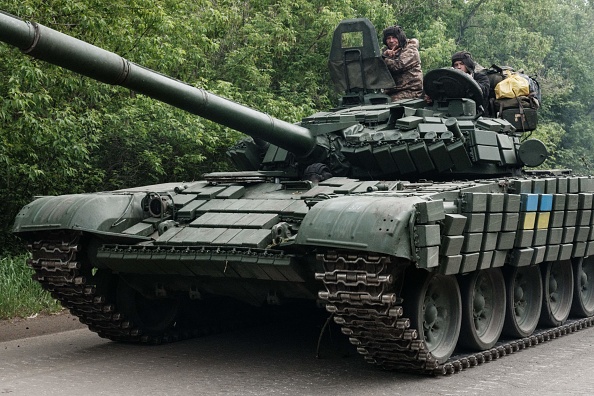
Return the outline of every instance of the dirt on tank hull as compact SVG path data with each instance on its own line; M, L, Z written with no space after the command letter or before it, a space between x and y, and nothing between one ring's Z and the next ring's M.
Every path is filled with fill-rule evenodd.
M428 72L424 84L434 103L413 99L393 103L381 91L391 78L381 58L375 30L366 19L344 20L336 29L329 62L333 80L347 91L338 108L308 116L297 124L289 124L140 67L120 57L37 24L30 24L0 13L0 40L21 48L33 56L107 83L121 85L239 130L251 136L228 151L239 172L209 173L202 180L132 188L112 192L38 198L20 210L13 231L29 242L32 252L30 264L38 281L96 333L119 342L160 343L194 336L259 317L265 306L294 300L321 301L365 359L383 368L427 374L451 374L593 324L594 309L594 216L594 178L574 176L565 171L524 172L524 167L541 165L548 153L538 140L523 140L523 133L505 119L484 116L479 87L467 76L449 68ZM361 33L361 47L342 47L342 34ZM98 71L87 66L98 56L105 60Z

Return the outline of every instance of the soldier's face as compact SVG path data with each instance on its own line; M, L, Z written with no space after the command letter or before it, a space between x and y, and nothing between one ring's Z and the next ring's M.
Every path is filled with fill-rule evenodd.
M397 37L392 36L388 36L386 39L386 43L388 48L392 50L395 50L399 46Z
M464 73L468 73L468 70L465 64L461 61L455 61L453 65L453 68L463 71Z

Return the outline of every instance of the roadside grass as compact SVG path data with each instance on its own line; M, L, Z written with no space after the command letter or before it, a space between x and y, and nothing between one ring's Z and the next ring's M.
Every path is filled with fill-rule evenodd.
M51 313L58 312L63 309L60 304L46 291L41 288L40 284L32 279L33 270L27 266L26 261L29 255L23 254L24 255L0 257L0 319L7 319L17 317L27 317L39 313Z

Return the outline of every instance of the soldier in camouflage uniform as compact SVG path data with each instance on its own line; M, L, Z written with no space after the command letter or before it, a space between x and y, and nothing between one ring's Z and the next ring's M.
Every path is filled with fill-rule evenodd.
M400 26L391 26L383 30L383 42L385 46L382 50L382 56L394 80L394 86L384 89L385 93L391 96L393 101L411 98L420 98L423 94L423 77L419 52L419 41L416 39L408 39Z

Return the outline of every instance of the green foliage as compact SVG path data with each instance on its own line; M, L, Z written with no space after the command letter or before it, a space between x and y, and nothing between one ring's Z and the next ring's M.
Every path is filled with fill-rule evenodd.
M451 54L455 52L455 41L447 36L447 25L439 18L431 22L429 29L418 34L418 37L421 43L420 54L424 71L430 70L442 67L450 66L450 60Z
M530 73L538 72L544 58L551 51L552 37L541 34L541 24L550 19L551 11L555 4L554 0L516 1L496 1L474 0L465 3L456 19L457 25L455 33L455 40L459 47L470 51L478 62L487 66L493 63L504 65L510 65L518 69L524 69Z
M33 281L31 277L34 271L26 265L27 255L19 255L21 256L3 257L0 256L0 319L5 319L15 317L24 317L41 312L58 312L63 308L51 297L49 293L43 290L38 282Z
M559 156L562 156L560 147L559 146L565 134L565 130L561 124L554 122L540 122L537 130L532 133L527 134L526 138L534 138L542 141L545 145L549 154L547 159L542 165L537 168L541 169L549 169L558 167L559 161Z
M594 151L594 124L590 118L582 117L570 126L570 130L563 137L563 144L561 149L559 150L557 163L562 167L571 168L578 174L592 174L594 171L594 158L591 156Z

